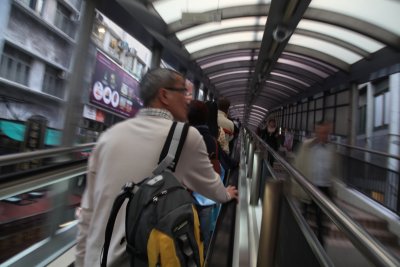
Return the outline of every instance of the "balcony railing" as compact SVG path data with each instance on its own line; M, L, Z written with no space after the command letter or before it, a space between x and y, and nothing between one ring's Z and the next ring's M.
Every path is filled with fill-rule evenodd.
M1 58L0 65L0 76L7 79L24 85L28 85L28 81L30 70L30 65L27 63L19 59L6 54L3 54Z

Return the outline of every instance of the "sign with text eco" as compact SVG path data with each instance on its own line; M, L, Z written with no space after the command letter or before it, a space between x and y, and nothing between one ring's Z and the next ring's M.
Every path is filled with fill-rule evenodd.
M97 51L96 61L94 73L92 79L90 97L90 103L126 117L133 117L142 106L142 102L139 98L139 82L128 73L101 52Z

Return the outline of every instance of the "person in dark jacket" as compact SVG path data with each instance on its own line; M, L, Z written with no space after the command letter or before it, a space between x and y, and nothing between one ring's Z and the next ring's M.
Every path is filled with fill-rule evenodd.
M219 152L217 140L211 132L207 124L209 119L209 112L207 106L204 102L196 100L192 100L189 105L188 120L190 125L196 128L200 133L203 137L211 163L213 164L214 169L217 173L221 174L220 164L218 160L219 155L218 154ZM206 253L210 237L212 219L211 215L214 207L216 203L200 195L193 191L193 194L198 212L200 224L201 231L203 239L205 249L204 250Z
M265 142L274 150L277 151L279 146L278 135L278 130L276 126L276 121L275 119L272 119L268 120L267 126L265 129L262 137ZM268 153L268 162L269 162L271 166L273 166L274 160L274 158L271 153Z

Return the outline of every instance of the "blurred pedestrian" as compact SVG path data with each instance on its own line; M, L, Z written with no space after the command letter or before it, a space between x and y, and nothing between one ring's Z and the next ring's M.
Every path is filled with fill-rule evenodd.
M337 160L334 146L328 142L328 138L331 131L332 125L330 122L323 121L316 123L315 130L315 138L309 139L304 142L300 148L297 156L296 157L295 165L304 176L325 195L332 200L332 195L331 188L333 179L338 172L338 162ZM303 213L307 216L308 207L311 206L315 211L316 227L317 225L316 233L319 241L324 245L323 230L323 212L314 201L308 201L306 196L303 200Z

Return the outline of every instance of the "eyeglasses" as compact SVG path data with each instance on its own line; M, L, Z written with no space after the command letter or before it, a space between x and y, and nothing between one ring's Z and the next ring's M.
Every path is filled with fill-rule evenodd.
M191 94L188 90L187 88L182 88L166 87L162 87L167 90L174 91L181 93L186 96L192 95Z

